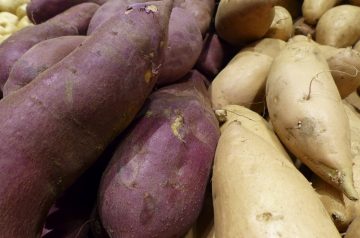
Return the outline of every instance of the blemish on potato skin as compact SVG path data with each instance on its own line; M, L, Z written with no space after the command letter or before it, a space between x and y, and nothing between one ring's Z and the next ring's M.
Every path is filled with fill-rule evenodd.
M257 215L256 216L256 220L264 222L267 222L279 220L283 220L285 218L281 215L274 216L271 212L265 212Z
M149 223L154 215L155 209L155 200L153 196L152 195L148 193L144 193L143 202L143 206L142 210L140 214L140 220L141 224L145 225L145 224Z
M182 135L181 136L181 131L180 131L184 126L184 119L182 115L177 115L174 121L171 125L171 128L173 133L180 141L184 141L184 139Z
M153 75L152 70L147 70L144 75L144 78L145 82L149 84L151 81L153 77Z

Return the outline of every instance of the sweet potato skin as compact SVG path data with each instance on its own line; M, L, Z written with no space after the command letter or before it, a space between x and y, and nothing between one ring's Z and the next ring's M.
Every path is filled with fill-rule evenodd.
M57 63L70 53L83 42L86 38L86 36L64 36L43 41L37 44L27 51L14 65L4 86L3 95L5 96L15 91L29 83L34 79L41 73L49 68L53 65Z
M266 100L271 121L277 134L290 151L320 177L341 191L352 200L357 200L358 195L353 186L350 139L350 130L349 125L340 96L330 72L329 67L319 48L307 39L303 41L288 43L284 50L276 57L271 67L266 86ZM300 70L304 68L308 70ZM332 115L329 119L328 115Z
M31 0L26 9L28 18L35 24L39 24L55 16L76 5L87 2L92 2L100 5L107 1L108 0Z
M182 237L190 228L200 213L211 168L216 145L219 135L218 123L211 108L202 76L195 72L187 82L172 85L161 89L151 95L148 109L144 117L137 122L116 151L102 179L99 194L99 214L104 226L110 237Z
M201 53L196 64L196 69L198 70L206 76L210 78L213 78L220 72L224 65L226 60L226 48L220 40L217 34L210 34L205 38L204 43L204 45Z
M215 8L215 0L195 0L197 1L191 0L175 0L174 5L182 8L189 12L195 19L196 23L200 30L203 35L208 31Z
M0 228L3 238L39 237L46 216L50 207L58 196L97 159L104 149L131 121L139 110L155 84L157 67L161 64L171 6L167 3L159 2L158 10L148 13L142 10L145 5L133 7L132 11L119 15L83 43L84 44L58 64L40 75L27 86L0 101L0 124L2 129L0 137L0 169Z
M98 5L93 3L85 3L73 7L61 14L42 24L27 27L15 33L0 45L0 57L2 61L0 65L0 88L2 92L4 84L7 80L12 67L17 60L28 50L33 46L42 41L53 38L69 35L78 35L86 32L90 19L98 8Z
M165 51L165 60L161 69L158 81L158 85L167 85L175 82L185 76L192 68L195 64L201 53L203 44L201 32L196 23L195 19L185 10L178 7L175 7L172 12L169 25L169 34L168 45Z
M98 9L91 20L89 24L89 29L88 27L87 35L91 35L95 30L103 24L109 19L114 16L118 13L126 10L129 4L136 3L142 3L147 1L145 0L110 0L105 3Z

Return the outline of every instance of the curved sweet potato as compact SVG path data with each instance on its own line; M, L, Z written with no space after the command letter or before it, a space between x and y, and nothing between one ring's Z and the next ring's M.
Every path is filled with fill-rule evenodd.
M84 3L73 7L44 23L37 25L27 27L15 33L0 45L0 56L1 60L0 69L0 88L2 92L4 84L7 80L12 67L17 60L28 50L33 46L42 41L53 38L69 35L78 35L86 32L90 19L98 8L98 5L93 3Z
M162 60L172 2L156 1L148 5L138 4L125 12L116 16L90 37L78 48L66 58L41 74L27 86L8 96L0 101L0 127L3 128L0 133L0 224L1 236L5 238L33 238L39 236L49 209L59 195L81 175L99 156L113 139L129 125L143 104L156 82L156 71Z
M341 191L351 200L358 200L358 194L354 187L353 178L349 123L338 91L325 58L317 46L305 38L305 41L290 42L274 60L268 76L266 90L266 100L271 121L277 134L292 153L315 173L327 182ZM333 115L330 119L327 115Z
M87 36L64 36L43 41L37 44L27 51L14 65L4 86L3 95L5 96L21 88L29 83L34 79L41 73L49 68L53 65L57 63L69 54L85 40Z
M206 187L209 177L215 150L219 135L219 129L217 120L211 108L202 76L195 71L189 81L163 88L152 94L147 112L131 129L128 135L120 144L103 176L99 192L99 212L102 222L110 237L182 237L190 228L196 220L202 207Z
M31 0L26 9L28 18L34 23L39 24L55 16L76 5L87 2L92 2L100 5L107 1L108 0Z

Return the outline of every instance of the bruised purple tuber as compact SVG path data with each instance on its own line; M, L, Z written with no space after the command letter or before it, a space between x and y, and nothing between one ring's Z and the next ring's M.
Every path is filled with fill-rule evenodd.
M162 88L151 95L145 115L133 124L125 138L119 145L113 156L100 184L98 208L102 223L109 236L115 238L119 237L124 238L182 237L195 222L201 210L209 177L214 155L220 132L217 120L212 110L202 74L194 71L188 81Z

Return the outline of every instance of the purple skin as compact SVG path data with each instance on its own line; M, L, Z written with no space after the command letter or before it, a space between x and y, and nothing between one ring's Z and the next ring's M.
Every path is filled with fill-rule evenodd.
M27 27L15 33L6 40L0 45L0 56L1 60L0 69L0 88L2 92L4 84L7 80L12 67L16 61L32 47L42 41L62 36L73 35L78 35L86 32L90 20L95 12L100 7L96 4L92 3L84 3L73 7L42 24Z
M201 72L208 77L212 79L213 78L219 73L224 66L224 64L226 56L225 49L221 42L219 38L216 34L211 34L206 38L203 50L200 56L196 65L196 68Z
M23 87L29 83L34 79L41 73L60 61L69 54L85 40L87 36L64 36L56 38L43 41L37 44L27 51L14 65L4 86L3 93L4 97L13 92Z
M88 30L87 35L91 35L96 29L106 22L106 21L120 12L125 11L129 5L136 2L137 3L146 2L146 0L109 0L104 4L100 7L94 15L90 22Z
M125 138L119 145L101 181L98 200L99 214L104 227L110 237L134 238L177 237L182 237L195 222L201 210L216 148L220 132L218 124L211 107L204 82L204 76L194 71L188 81L160 89L151 95L148 109L145 115L134 124Z
M30 20L35 24L39 24L55 16L76 5L87 2L92 2L101 5L108 0L31 0L29 4L27 6L27 15Z
M201 31L202 35L206 35L209 29L210 24L214 13L215 7L215 0L175 0L174 5L182 8L189 12L196 19L196 23Z
M200 55L203 45L202 36L200 30L197 26L194 18L185 10L176 6L172 12L169 25L169 35L168 46L165 52L165 61L159 75L158 85L162 86L171 84L177 81L183 77L192 69Z
M34 238L40 236L49 209L59 196L87 169L94 163L109 143L128 126L142 106L156 82L156 70L162 61L172 3L160 1L151 3L158 6L157 10L150 13L143 11L145 4L116 16L90 37L79 47L60 62L41 74L29 84L0 101L0 173L0 229L2 238Z
M91 223L94 222L93 211L96 204L97 192L101 177L113 153L114 149L112 144L106 151L78 180L65 191L52 207L46 219L46 223L43 232L42 238L88 238Z

